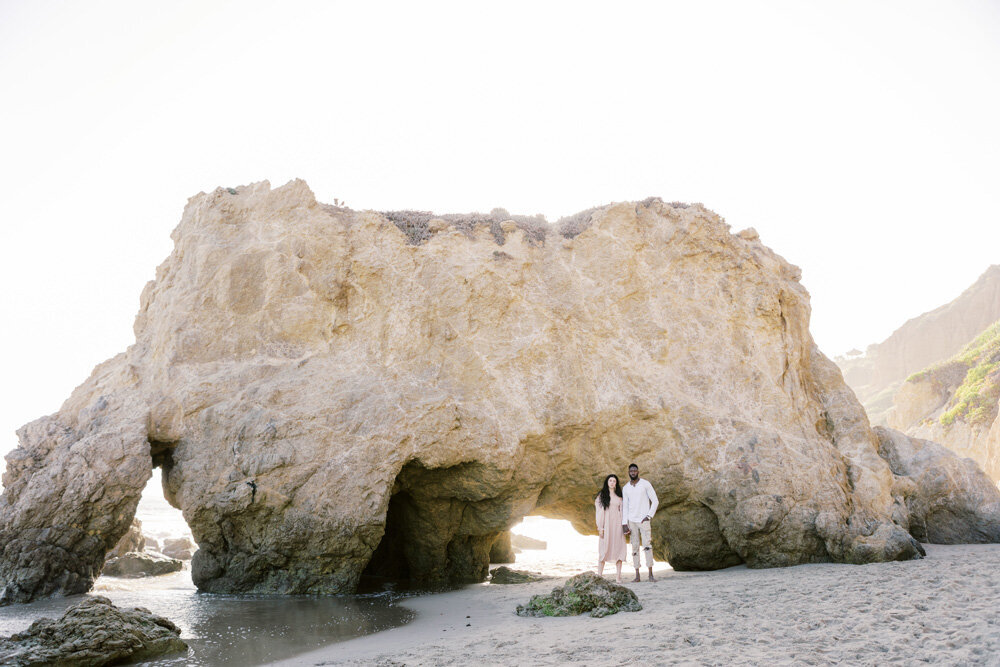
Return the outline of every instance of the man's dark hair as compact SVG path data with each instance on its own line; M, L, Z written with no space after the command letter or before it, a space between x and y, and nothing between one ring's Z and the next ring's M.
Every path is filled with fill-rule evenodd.
M632 463L627 467L630 469L634 467L634 468L638 469L638 468L637 464L633 463Z

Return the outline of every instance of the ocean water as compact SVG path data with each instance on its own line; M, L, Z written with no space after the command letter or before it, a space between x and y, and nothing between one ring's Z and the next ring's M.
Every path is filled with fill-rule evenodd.
M518 554L512 568L533 571L552 576L570 576L588 570L597 571L598 536L584 536L577 532L568 521L550 519L534 516L527 516L511 530L514 533L545 541L548 545L545 550L524 550ZM614 569L613 563L611 567L612 573Z
M136 579L100 577L90 595L103 595L122 607L143 607L172 621L182 629L182 637L192 648L186 653L142 664L157 665L261 665L329 644L405 624L414 614L399 603L407 597L430 592L396 587L391 591L362 595L336 596L265 596L201 594L192 583L188 563L183 571L164 576ZM527 516L512 532L548 542L546 550L523 550L512 566L553 576L565 576L596 569L597 537L579 535L568 522ZM192 535L180 511L173 508L163 499L159 470L155 470L136 511L143 525L143 533L157 539ZM36 601L30 604L0 607L0 635L8 635L25 629L42 616L56 617L83 597L77 596Z

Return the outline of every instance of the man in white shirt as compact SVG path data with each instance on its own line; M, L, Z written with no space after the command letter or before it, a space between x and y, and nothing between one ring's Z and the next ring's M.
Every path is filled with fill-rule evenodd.
M648 481L639 477L638 466L633 462L628 468L629 480L622 488L623 496L622 519L624 533L631 536L633 562L636 573L634 582L640 582L640 546L645 554L645 560L649 573L649 581L654 582L651 537L651 519L659 503L656 494Z

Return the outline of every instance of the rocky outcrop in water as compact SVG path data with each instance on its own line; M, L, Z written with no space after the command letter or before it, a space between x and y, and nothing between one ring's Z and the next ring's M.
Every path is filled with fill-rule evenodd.
M168 538L164 540L163 546L161 551L166 556L180 560L191 560L194 553L197 549L196 545L187 537L182 537L178 538Z
M167 619L157 616L142 608L127 610L116 608L107 597L94 596L71 607L58 619L43 618L33 623L28 630L0 640L0 663L20 667L51 665L89 667L147 660L160 656L186 650L188 645L179 638L180 629Z
M893 404L893 398L906 378L954 355L990 325L1000 319L1000 265L992 265L956 299L934 310L907 321L888 338L880 343L869 346L864 355L851 358L838 357L837 361L843 371L845 379L868 410L872 423L887 424Z
M21 428L21 447L8 456L0 531L3 601L87 588L108 549L125 533L151 466L162 466L165 496L182 511L198 545L191 571L198 588L213 592L326 593L353 591L363 573L431 581L486 578L492 545L527 513L570 519L581 531L593 533L593 497L603 476L636 460L661 497L653 525L657 555L685 568L715 568L743 562L755 568L824 561L859 563L916 557L920 547L906 531L908 510L861 407L836 368L815 346L808 331L809 301L797 269L765 247L752 229L735 234L707 208L652 199L593 208L550 229L533 218L361 212L319 204L302 181L274 189L265 183L194 196L174 234L175 249L143 292L132 348L98 367L57 413Z
M108 560L103 569L102 574L107 576L133 578L162 575L183 570L183 561L154 552L131 552Z
M513 533L511 535L511 543L514 548L529 550L543 550L547 549L547 542L522 535Z

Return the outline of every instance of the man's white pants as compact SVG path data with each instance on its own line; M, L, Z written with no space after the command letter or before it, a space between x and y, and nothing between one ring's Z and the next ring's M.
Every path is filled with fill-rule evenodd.
M636 522L629 521L628 525L631 532L630 537L633 561L635 569L640 569L640 549L644 552L646 565L649 569L653 567L653 558L652 553L650 521Z

